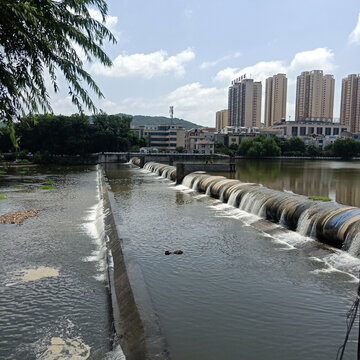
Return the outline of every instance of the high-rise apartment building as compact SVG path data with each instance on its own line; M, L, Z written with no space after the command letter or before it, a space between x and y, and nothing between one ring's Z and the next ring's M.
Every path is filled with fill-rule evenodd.
M341 105L340 116L340 120L341 124L349 126L351 132L360 132L360 75L352 74L342 80Z
M309 120L332 121L333 117L334 93L335 81L333 75L323 75L323 70L315 70L311 71L306 71L301 73L297 78L296 105L295 120Z
M262 86L261 82L256 82L252 79L246 79L244 76L233 81L231 86L229 87L228 98L229 122L228 126L245 127L260 127L261 121L261 106Z
M278 74L266 79L265 98L265 126L271 126L275 123L279 122L283 119L286 119L286 112L287 90L287 79L285 74Z
M216 130L217 132L222 130L224 127L228 126L228 109L223 109L225 110L217 111L216 114Z

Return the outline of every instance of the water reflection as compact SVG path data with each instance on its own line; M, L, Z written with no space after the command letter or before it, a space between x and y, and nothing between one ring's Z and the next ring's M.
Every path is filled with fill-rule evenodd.
M360 207L360 162L330 161L294 160L279 161L242 159L237 161L236 173L234 177L242 181L258 183L275 190L285 190L300 194L307 196L327 196L341 204Z

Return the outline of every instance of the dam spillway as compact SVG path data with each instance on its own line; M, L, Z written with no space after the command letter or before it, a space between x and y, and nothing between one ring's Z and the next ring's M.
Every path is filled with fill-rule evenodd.
M216 176L203 172L194 172L184 177L182 184L187 187L196 191L204 193L232 206L270 221L279 224L304 236L311 237L330 245L347 250L351 249L351 253L356 256L360 255L360 213L360 208L347 206L332 202L315 201L301 195L270 189L255 183L242 182L238 180L229 179L223 176ZM144 165L145 169L165 178L175 181L176 177L176 167L152 162Z

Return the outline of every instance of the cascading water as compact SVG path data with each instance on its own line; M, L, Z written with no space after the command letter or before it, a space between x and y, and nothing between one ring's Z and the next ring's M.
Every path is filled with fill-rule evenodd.
M164 178L167 178L174 181L176 178L176 167L168 165L166 165L154 162L148 162L144 165L144 169L151 172L155 173L155 174Z
M236 180L230 181L222 177L213 176L206 174L193 173L188 175L184 178L183 185L187 186L219 199L224 202L239 209L278 223L292 230L298 231L301 235L310 236L322 241L341 248L347 235L353 239L358 233L357 229L360 229L360 209L347 207L333 202L329 203L317 202L300 195L295 195L270 189L254 184L246 184Z
M183 180L183 186L202 192L209 196L212 196L232 206L279 224L285 227L298 232L302 235L313 237L321 241L342 248L346 238L347 249L351 248L352 239L358 239L357 235L360 230L360 209L341 205L333 202L327 203L311 200L303 196L270 189L253 183L242 183L241 181L228 179L222 176L215 176L202 172L195 172L185 176ZM176 174L175 167L152 162L145 164L144 169L175 180Z

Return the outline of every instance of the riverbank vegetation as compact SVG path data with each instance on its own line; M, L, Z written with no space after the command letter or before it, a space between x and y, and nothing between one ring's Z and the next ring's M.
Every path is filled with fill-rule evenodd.
M217 143L215 147L215 152L233 156L237 155L256 158L286 156L290 156L301 157L305 156L312 157L340 157L344 159L350 159L354 157L360 156L360 141L352 138L340 139L336 139L335 142L328 145L323 149L320 148L312 144L306 145L302 139L298 137L294 137L284 141L277 137L267 137L261 134L253 138L245 138L241 141L240 145L232 144L228 147L221 142Z
M96 116L74 115L70 116L56 115L39 115L35 117L35 122L33 117L27 117L14 124L15 131L19 148L15 149L14 145L9 137L10 133L10 128L4 128L0 134L0 152L5 153L11 151L18 160L26 160L28 152L32 153L35 162L45 163L52 162L55 156L63 155L74 156L78 155L83 156L93 153L102 152L137 151L141 147L147 144L146 139L139 139L130 129L131 116L122 116L101 114Z

